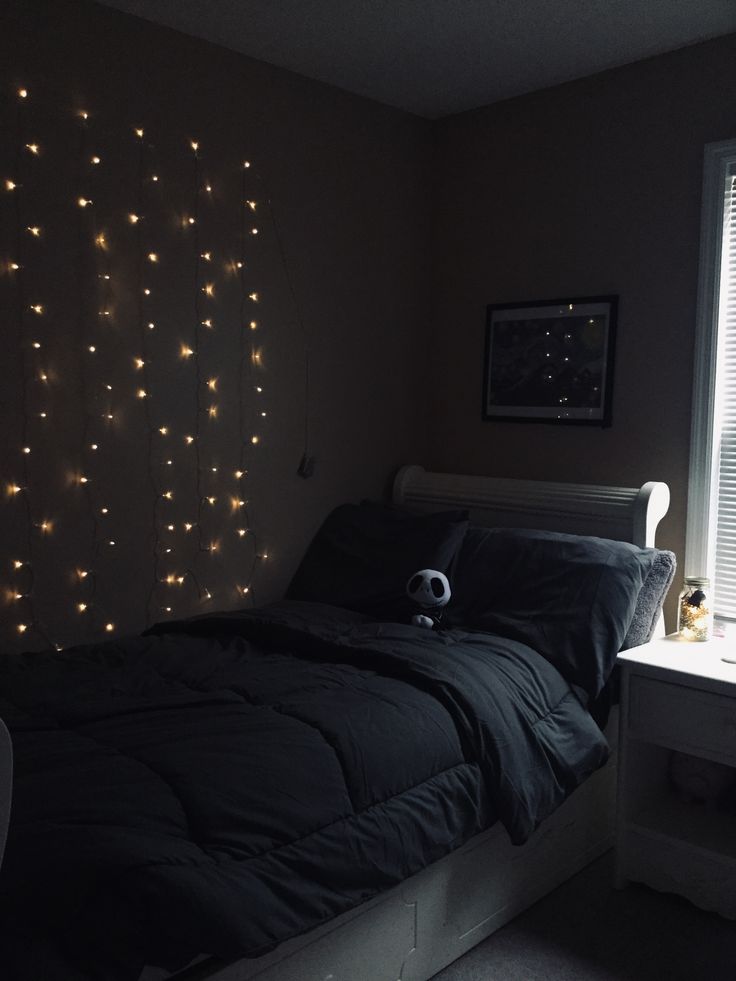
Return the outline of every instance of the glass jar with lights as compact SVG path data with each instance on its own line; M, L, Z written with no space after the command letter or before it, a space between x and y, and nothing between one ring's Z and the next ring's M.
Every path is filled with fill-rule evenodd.
M713 635L713 624L714 620L711 584L709 578L699 577L686 577L678 599L678 634L684 639L690 641L709 641Z

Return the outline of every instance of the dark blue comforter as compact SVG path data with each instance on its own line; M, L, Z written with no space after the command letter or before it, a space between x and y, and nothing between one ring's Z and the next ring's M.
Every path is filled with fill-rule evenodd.
M16 787L6 859L0 874L1 944L13 978L40 977L54 959L54 978L134 979L144 963L179 966L201 952L229 959L260 954L379 893L436 860L499 819L518 844L608 756L605 738L571 689L552 665L521 643L482 633L438 632L376 621L333 607L291 602L259 610L162 625L145 635L67 651L0 657L0 711L15 741Z

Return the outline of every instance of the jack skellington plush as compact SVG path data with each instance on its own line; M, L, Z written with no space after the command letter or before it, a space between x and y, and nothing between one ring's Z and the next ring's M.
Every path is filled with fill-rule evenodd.
M423 569L412 575L407 582L406 591L408 596L422 611L413 615L411 621L413 625L431 629L440 623L443 610L449 601L451 594L450 584L445 574L439 571L431 569Z

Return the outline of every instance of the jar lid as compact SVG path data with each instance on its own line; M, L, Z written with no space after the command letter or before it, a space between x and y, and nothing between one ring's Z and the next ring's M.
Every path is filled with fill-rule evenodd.
M685 577L685 583L696 586L710 586L710 579L706 577Z

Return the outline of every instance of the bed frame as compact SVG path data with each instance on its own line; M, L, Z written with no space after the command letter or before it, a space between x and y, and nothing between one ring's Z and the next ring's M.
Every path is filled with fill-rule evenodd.
M274 952L257 959L243 959L229 964L203 957L175 975L151 967L144 970L139 981L206 981L425 981L611 847L615 806L617 722L614 712L606 732L613 750L610 761L583 784L521 847L511 845L500 824L470 840L462 847L382 895L304 935L281 944ZM636 488L555 483L431 473L418 466L405 466L394 481L393 501L421 512L466 507L474 524L546 529L625 540L641 546L654 546L655 528L670 506L668 485L653 481ZM9 809L12 758L7 730L0 724L0 859Z

